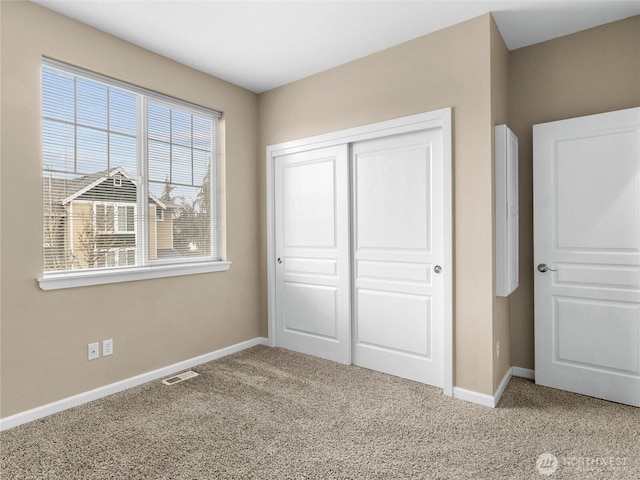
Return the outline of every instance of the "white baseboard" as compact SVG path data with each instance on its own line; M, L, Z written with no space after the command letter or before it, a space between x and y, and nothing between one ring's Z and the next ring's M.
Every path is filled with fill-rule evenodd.
M165 367L142 374L79 394L48 404L0 419L0 431L6 430L47 416L128 389L193 367L258 345L269 345L268 338L258 337L253 339L224 348Z
M508 384L512 374L512 369L510 368L506 373L493 396L476 392L458 387L454 387L453 392L454 399L456 398L492 408L495 408Z
M458 387L453 387L453 394L454 398L463 400L481 405L492 408L494 409L495 405L494 397L490 395L484 394L469 390Z
M512 366L512 375L515 376L533 380L535 380L535 371L531 369L530 369L519 367L514 366L513 368Z
M511 367L506 373L493 396L468 390L458 387L454 387L453 392L453 397L492 408L496 407L508 384L512 376L516 376L531 379L535 379L535 374L534 370L527 369L519 367Z
M495 392L493 397L494 401L493 407L495 408L504 392L512 376L512 368L509 368L502 380L500 384Z

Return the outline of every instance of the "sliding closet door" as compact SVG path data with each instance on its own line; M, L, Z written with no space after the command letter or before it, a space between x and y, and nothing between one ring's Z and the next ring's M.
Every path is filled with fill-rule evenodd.
M443 386L443 277L440 263L443 258L443 177L442 128L356 143L352 146L353 185L352 190L353 214L353 303L353 364L438 386Z
M347 364L351 363L349 224L348 146L342 145L275 157L275 202L276 280L275 290L276 310L276 337L278 346Z

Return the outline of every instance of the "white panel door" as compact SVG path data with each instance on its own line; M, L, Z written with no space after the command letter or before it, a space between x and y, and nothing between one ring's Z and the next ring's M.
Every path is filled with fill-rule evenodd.
M437 386L443 385L443 276L439 273L443 258L443 199L442 128L355 143L352 147L353 188L353 261L354 293L353 360L354 364Z
M640 407L640 108L626 110L549 123L534 126L534 225L535 269L535 359L536 383Z
M350 341L350 269L349 250L348 145L343 145L275 157L275 211L276 267L276 337L278 346L347 364L351 364Z

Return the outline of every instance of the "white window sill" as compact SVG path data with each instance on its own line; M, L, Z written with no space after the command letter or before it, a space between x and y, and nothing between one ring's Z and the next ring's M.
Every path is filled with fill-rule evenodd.
M106 284L159 278L225 271L229 270L231 262L225 261L217 261L215 262L206 262L179 264L163 265L105 270L79 271L47 275L38 279L39 287L44 290L52 290Z

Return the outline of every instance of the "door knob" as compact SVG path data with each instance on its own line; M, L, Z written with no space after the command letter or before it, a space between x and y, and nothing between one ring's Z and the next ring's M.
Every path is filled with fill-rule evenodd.
M537 266L537 270L542 273L546 273L548 271L557 271L557 269L553 269L549 267L544 263L542 263Z
M440 274L442 271L442 267L440 265L436 265L434 268L434 271L436 274Z
M282 264L283 262L282 258L278 258L277 260L278 264Z

